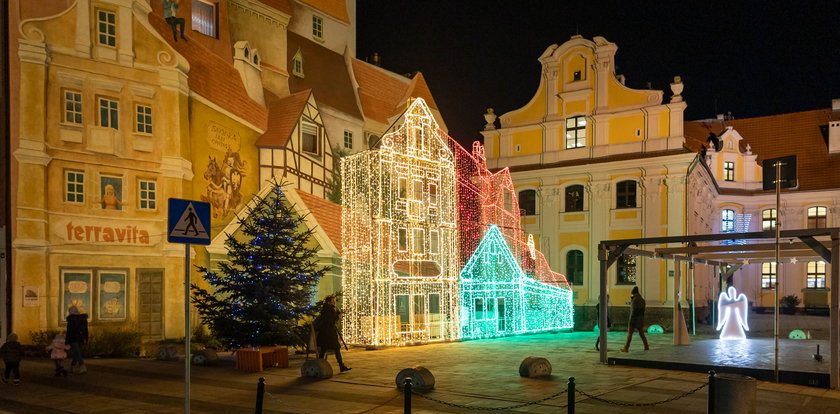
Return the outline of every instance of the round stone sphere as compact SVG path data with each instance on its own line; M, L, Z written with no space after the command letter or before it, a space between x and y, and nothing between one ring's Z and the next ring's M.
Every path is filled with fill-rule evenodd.
M330 364L324 359L317 358L306 360L301 367L301 376L322 379L327 379L333 377L333 370Z
M412 390L429 390L434 388L435 383L435 379L432 373L424 367L420 366L416 366L412 368L406 368L400 371L395 378L395 383L398 389L403 390L406 378L411 378Z
M521 377L533 378L540 377L550 376L552 372L552 367L547 359L539 357L527 357L521 362L519 369L519 373Z

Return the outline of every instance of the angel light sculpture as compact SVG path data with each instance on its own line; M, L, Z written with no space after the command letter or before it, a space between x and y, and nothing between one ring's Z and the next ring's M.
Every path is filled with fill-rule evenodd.
M738 294L732 285L725 292L721 292L718 302L718 313L719 317L718 324L716 329L721 331L720 340L742 340L746 339L745 331L749 330L747 320L749 304L746 296L742 293Z

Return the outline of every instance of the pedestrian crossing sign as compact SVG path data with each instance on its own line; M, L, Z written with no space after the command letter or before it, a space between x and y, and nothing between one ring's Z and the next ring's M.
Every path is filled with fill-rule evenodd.
M209 203L183 199L169 198L168 229L168 241L171 243L180 243L206 245L210 245L210 230L211 226L210 213L211 209Z

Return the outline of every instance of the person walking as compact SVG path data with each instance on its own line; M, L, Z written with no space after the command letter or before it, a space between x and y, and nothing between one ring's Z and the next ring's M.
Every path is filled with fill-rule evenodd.
M640 294L638 286L634 286L632 290L631 303L631 311L627 338L625 346L621 350L621 352L628 352L634 330L638 331L642 341L643 341L645 351L649 350L649 345L644 332L644 316L646 303Z
M45 350L50 351L50 358L54 361L55 367L55 376L67 376L67 371L63 366L63 362L67 357L67 352L65 352L71 348L66 343L65 333L58 333L55 337L51 345L47 346Z
M80 312L76 306L70 306L69 310L69 314L66 319L67 323L67 328L66 343L70 344L71 365L71 369L73 373L83 374L87 372L83 358L83 346L88 342L88 315Z
M0 357L4 362L4 372L2 378L1 377L2 383L7 384L11 376L13 375L13 385L20 385L20 372L19 368L22 357L22 348L17 335L18 334L12 333L8 335L7 340L0 348Z
M341 312L336 307L336 297L332 295L326 298L318 320L316 328L317 332L317 343L319 350L318 358L325 359L327 350L333 350L341 372L352 370L344 364L340 350L341 346L339 342L337 324Z

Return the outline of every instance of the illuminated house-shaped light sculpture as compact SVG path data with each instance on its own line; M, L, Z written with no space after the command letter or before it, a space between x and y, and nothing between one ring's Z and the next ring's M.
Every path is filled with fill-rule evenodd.
M383 135L379 149L357 153L342 160L342 211L343 281L344 335L348 343L368 345L396 345L446 340L458 337L458 305L457 202L455 192L455 158L448 145L449 137L440 130L425 102L418 98L405 110L403 123L396 131Z
M461 271L460 284L460 312L461 334L462 338L482 338L550 330L569 329L573 327L573 307L571 290L536 280L525 272L520 265L519 261L513 254L498 226L490 225L475 252Z

